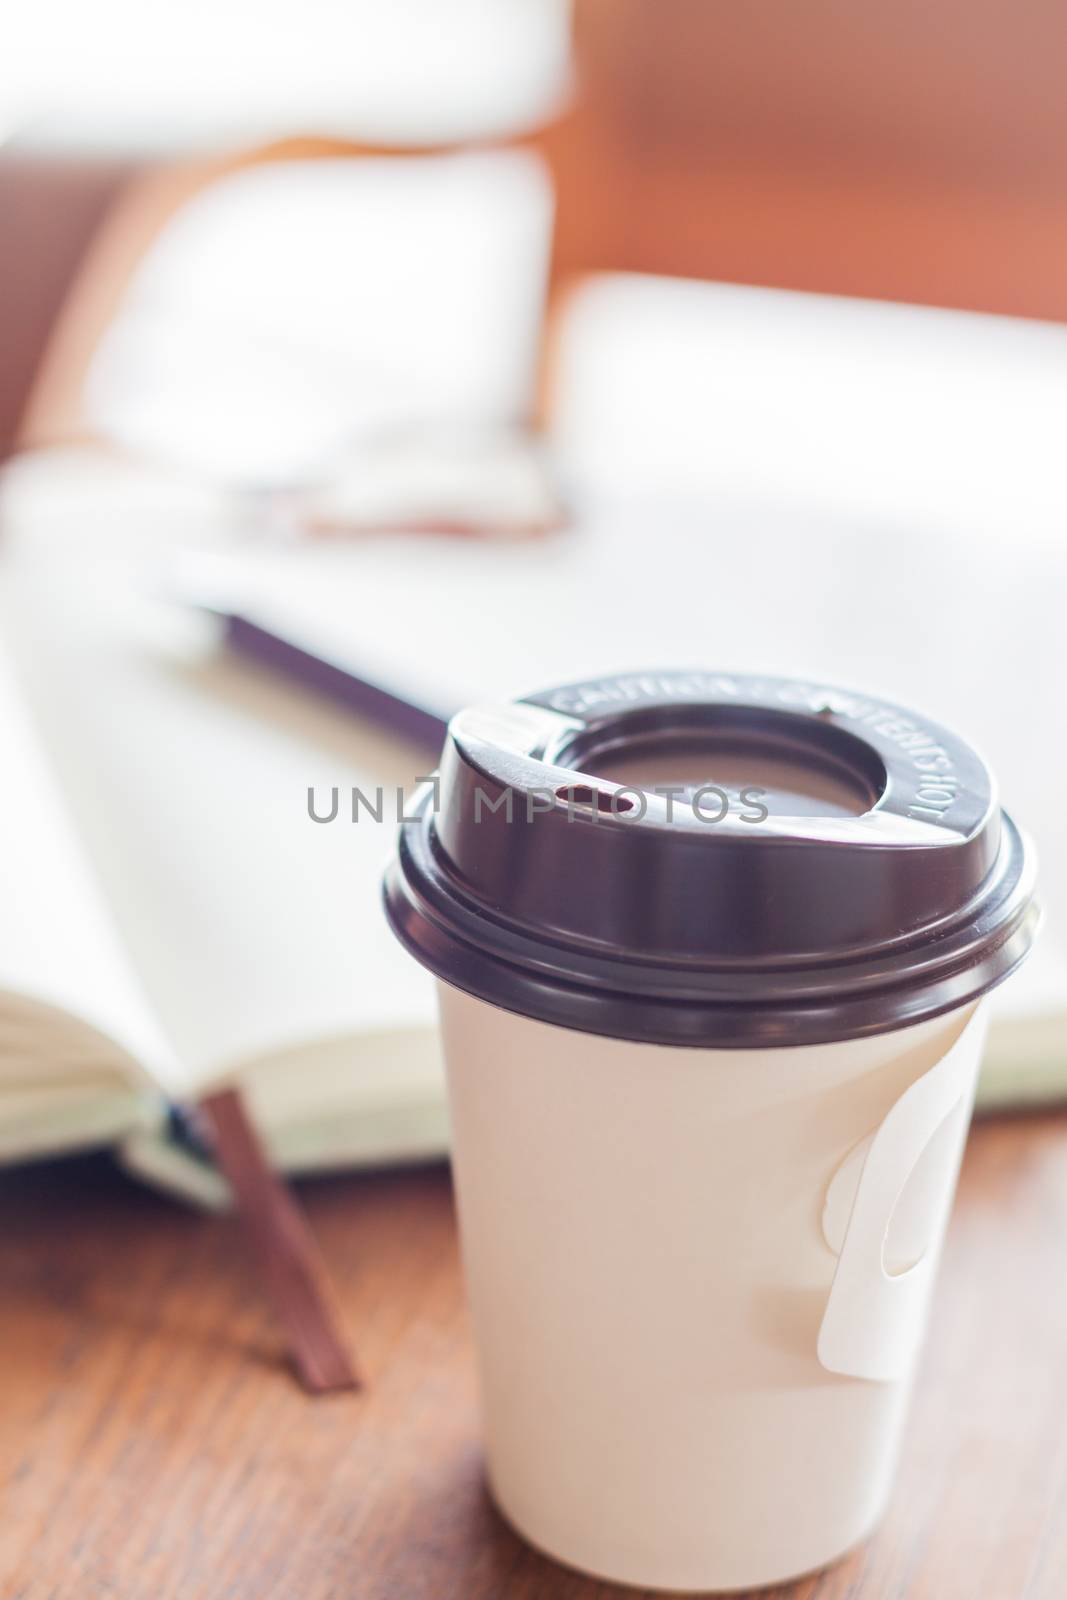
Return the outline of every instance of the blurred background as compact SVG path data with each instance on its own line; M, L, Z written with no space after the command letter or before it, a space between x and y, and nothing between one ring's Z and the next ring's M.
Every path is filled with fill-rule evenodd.
M186 453L200 465L249 465L286 451L298 476L380 421L470 410L528 419L544 409L545 348L568 293L591 274L649 273L1057 320L1065 313L1067 134L1062 116L1063 36L1051 0L893 7L892 16L867 16L840 2L748 8L684 0L402 0L395 4L196 4L150 8L109 0L90 9L49 0L17 23L0 69L5 287L0 447L129 435L164 457ZM510 150L512 161L467 170L445 154ZM467 394L457 372L448 395L436 364L472 367ZM463 344L466 360L445 359L449 336ZM449 302L462 285L479 307ZM258 458L250 409L264 431Z
M688 665L817 677L916 706L974 739L991 758L1010 806L1038 837L1049 919L1041 955L1019 986L1001 1056L1032 1067L1037 1093L1067 1086L1062 822L1067 378L1067 36L1054 0L729 5L723 0L270 0L190 0L181 6L44 0L14 22L0 66L0 229L5 273L0 311L0 592L15 675L125 945L178 1054L191 1069L261 1055L278 1040L422 1024L427 1009L376 920L377 881L392 838L308 828L306 786L410 781L433 760L442 718L464 701L510 695L586 674ZM294 937L315 955L295 969Z

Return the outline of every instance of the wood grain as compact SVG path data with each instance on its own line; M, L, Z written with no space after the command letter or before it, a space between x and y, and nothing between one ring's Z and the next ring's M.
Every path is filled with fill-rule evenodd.
M351 1332L357 1330L369 1388L312 1401L295 1388L234 1222L193 1215L128 1183L101 1158L3 1175L4 1229L0 1242L1 1458L5 1482L0 1530L0 1594L9 1600L461 1600L603 1600L628 1593L570 1575L527 1549L494 1514L483 1489L473 1371L447 1176L441 1169L321 1181L302 1190ZM1063 1288L1067 1209L1067 1113L985 1122L972 1133L894 1505L880 1534L841 1566L788 1590L764 1591L774 1600L1060 1600L1067 1591L1067 1298Z

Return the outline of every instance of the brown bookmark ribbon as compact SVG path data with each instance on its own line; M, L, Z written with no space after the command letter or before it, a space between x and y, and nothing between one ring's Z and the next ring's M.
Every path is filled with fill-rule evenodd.
M314 1394L361 1387L361 1377L343 1337L319 1251L304 1215L287 1186L272 1167L238 1091L230 1087L206 1096L198 1103L210 1126L218 1163L233 1189L244 1225L260 1260L269 1293L287 1335L291 1357L302 1384Z

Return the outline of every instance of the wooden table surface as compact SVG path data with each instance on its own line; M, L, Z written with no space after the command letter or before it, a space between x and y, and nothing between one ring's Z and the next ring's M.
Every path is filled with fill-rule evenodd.
M280 1363L277 1337L231 1220L194 1215L129 1183L102 1158L7 1173L0 1178L2 1319L0 1594L7 1600L199 1600L601 1600L628 1592L578 1578L526 1549L493 1512L483 1486L470 1342L461 1291L449 1181L443 1169L318 1181L302 1191L371 1381L365 1394L307 1400ZM1063 1600L1067 1586L1067 1112L982 1122L972 1133L893 1509L876 1539L837 1568L772 1596L801 1600Z

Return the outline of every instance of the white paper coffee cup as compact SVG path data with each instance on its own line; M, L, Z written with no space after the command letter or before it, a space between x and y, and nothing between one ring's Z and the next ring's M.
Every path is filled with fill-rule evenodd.
M490 1481L500 1509L533 1544L568 1565L617 1582L686 1590L747 1588L787 1580L831 1561L866 1536L879 1520L889 1493L911 1377L968 1122L984 1027L983 1003L915 1027L847 1043L757 1051L673 1049L576 1033L503 1011L442 984L441 1005L464 1260L477 1344ZM885 1146L886 1176L861 1220L852 1211L868 1141Z
M405 822L385 901L396 932L439 982L462 1242L481 1375L489 1481L502 1512L534 1544L571 1567L642 1587L722 1590L783 1582L830 1562L871 1532L886 1499L974 1096L989 993L1024 958L1036 931L1031 851L1000 807L985 763L953 734L878 701L788 681L660 673L583 684L454 719L438 782ZM686 810L703 759L723 814L713 822ZM676 762L682 778L673 812L640 785ZM762 817L740 814L759 791Z

